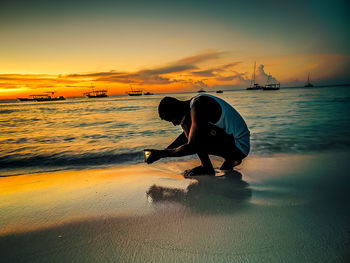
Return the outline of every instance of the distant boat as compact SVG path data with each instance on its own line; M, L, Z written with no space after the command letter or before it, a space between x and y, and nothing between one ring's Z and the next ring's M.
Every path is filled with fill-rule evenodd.
M308 79L306 85L303 86L306 87L315 87L313 86L315 85L311 84L310 79L310 73L308 73Z
M271 80L271 76L269 73L267 83L262 89L265 90L279 90L280 88L280 84L279 82L275 83L272 83Z
M203 89L201 89L196 92L201 93L207 92Z
M29 95L29 98L18 98L19 101L35 101L39 102L46 101L56 101L65 100L65 99L63 96L55 97L52 96L56 93L54 92L46 92L47 94ZM51 95L51 96L49 95L50 93Z
M268 84L266 85L261 89L266 90L279 90L280 88L280 83L276 83L272 84Z
M153 95L155 94L150 92L146 92L142 95Z
M109 90L104 89L100 90L96 90L95 91L94 86L91 85L91 87L92 91L84 93L84 95L85 95L89 98L99 98L108 97L107 92Z
M216 93L223 93L223 91L221 90L217 90Z
M144 93L143 92L141 89L137 90L133 89L131 85L130 86L130 90L126 92L129 96L140 96Z
M245 89L248 90L260 90L264 87L261 86L257 83L255 83L255 76L256 62L254 62L254 69L253 71L251 83L249 87Z
M28 98L16 98L20 101L34 101L35 100L33 96L42 96L40 95L30 95L30 97Z
M84 93L84 95L85 95L89 98L99 98L108 97L108 95L106 94L108 90L94 90L91 92Z

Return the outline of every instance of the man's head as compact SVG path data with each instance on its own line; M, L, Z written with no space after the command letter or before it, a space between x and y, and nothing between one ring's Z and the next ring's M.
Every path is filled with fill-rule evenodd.
M159 117L163 120L165 120L171 122L175 125L179 125L181 122L185 114L184 109L184 102L172 97L164 97L160 102L160 103L158 107Z

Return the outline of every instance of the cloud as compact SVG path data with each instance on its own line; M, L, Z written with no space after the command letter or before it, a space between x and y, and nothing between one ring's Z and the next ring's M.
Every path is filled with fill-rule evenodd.
M240 73L233 71L234 73L233 75L225 76L221 76L216 78L216 80L221 81L231 81L237 79L241 81L245 81L246 80L245 77L245 73Z
M45 75L33 74L0 74L0 80L6 80L11 81L16 80L14 81L20 80L18 81L25 80L29 81L44 80L51 80L52 78L56 78L56 76Z
M256 73L256 82L261 84L262 85L263 85L269 81L271 83L279 83L276 78L269 74L266 74L264 70L264 65L262 64L258 66Z
M64 86L69 88L71 87L76 88L90 88L91 87L91 83L90 85L68 85Z
M150 74L147 72L141 71L143 72L133 73L126 73L122 75L114 75L112 74L108 76L94 79L94 81L112 82L128 84L138 84L142 85L147 84L151 85L152 84L167 84L171 83L176 82L176 80L172 80L169 78L160 76L159 74Z
M92 78L92 81L96 81L111 82L129 84L149 85L160 84L164 85L182 81L182 79L176 79L180 77L178 73L199 69L199 65L200 63L220 58L226 52L221 52L213 50L206 50L196 55L187 57L167 64L166 65L153 68L149 69L144 69L134 72L119 72L113 71L105 72L101 72L82 74L70 74L65 77L72 78ZM176 78L164 75L170 75L172 74L176 74ZM205 71L196 75L205 75ZM207 71L206 75L211 74ZM225 65L226 68L229 65Z
M0 83L0 89L7 89L11 90L12 89L18 89L19 87L18 85L14 85L11 83Z
M185 65L172 64L174 65L170 65L162 67L161 67L154 69L142 70L138 72L138 74L143 75L157 75L173 73L181 72L192 69L196 69L197 67L194 65L189 64Z
M48 90L46 89L54 90L57 88L61 88L67 85L75 84L80 81L63 77L63 78L56 75L38 74L0 74L0 88L4 90L14 90L18 89L23 90Z
M214 72L216 71L212 69L208 69L210 70L206 70L191 72L194 76L205 77L214 77L217 75Z
M235 62L227 64L217 67L200 71L197 71L191 72L194 76L205 77L219 77L219 74L226 71L232 71L231 68L232 68L241 63L242 62Z
M197 88L204 89L205 89L209 88L207 84L203 82L205 81L203 80L198 81L194 82L194 85L193 86Z
M64 77L74 78L78 78L95 77L100 77L114 75L121 75L126 73L118 72L112 70L108 72L98 72L94 73L80 74L69 74Z
M126 72L114 70L97 72L80 73L74 73L65 75L13 74L0 74L0 83L7 82L6 86L24 85L29 89L40 89L60 87L73 88L77 90L90 87L90 82L101 82L97 85L107 86L108 85L116 87L119 84L123 84L150 85L157 85L161 86L176 83L181 83L181 88L209 88L205 81L209 79L210 83L214 80L227 82L239 79L243 79L243 73L238 73L232 69L242 62L237 61L209 68L203 65L210 64L215 64L216 60L222 58L227 52L212 50L206 50L197 54L179 59L157 67L145 68L132 72Z
M29 82L34 83L50 82L55 83L74 83L77 81L64 78L60 78L57 76L48 75L30 74L0 74L0 81L11 81L29 83Z
M182 65L195 65L205 61L216 59L220 58L221 57L228 52L221 52L214 50L205 50L207 51L202 51L201 53L197 55L191 56L181 59L177 61L177 64Z
M236 61L238 62L234 62L221 66L221 68L222 70L235 67L236 66L238 66L236 65L243 63L240 61Z

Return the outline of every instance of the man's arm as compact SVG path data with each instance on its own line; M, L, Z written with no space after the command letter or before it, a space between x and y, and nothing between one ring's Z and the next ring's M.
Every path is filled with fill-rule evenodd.
M168 157L180 157L195 154L196 152L194 147L190 144L186 143L174 149L166 149L161 151L161 158Z
M178 147L182 145L187 143L187 138L184 132L180 134L166 149L173 149Z
M149 157L146 160L147 163L150 164L162 158L169 157L178 157L195 154L196 152L193 146L187 143L173 149L155 150L157 149L146 149L143 151L150 151L151 153Z
M192 124L190 129L189 136L187 143L184 144L174 149L166 149L161 152L161 157L178 157L195 154L198 147L195 147L196 145L200 147L201 146L197 144L199 143L203 143L205 142L200 142L200 131L201 127L203 129L205 125L205 117L203 118L197 108L198 107L193 107L191 110L191 120Z
M207 105L202 102L198 101L194 103L194 104L191 110L191 123L188 139L184 144L170 150L170 146L164 150L150 150L152 153L148 159L147 158L147 163L152 163L162 158L169 157L180 157L190 155L197 153L200 148L205 146L205 140L203 136L207 131L208 127Z

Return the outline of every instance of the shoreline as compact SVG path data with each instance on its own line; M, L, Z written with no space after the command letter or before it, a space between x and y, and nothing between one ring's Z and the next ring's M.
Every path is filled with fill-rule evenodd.
M65 172L73 171L94 170L116 169L126 167L132 167L141 165L145 164L143 159L119 163L112 163L96 165L86 166L69 166L62 168L63 167L47 166L42 166L48 170L41 169L37 166L30 167L14 168L0 168L0 178L22 176L38 174L47 174ZM339 149L328 149L324 152L313 151L293 152L264 153L258 152L260 153L254 152L249 154L248 158L245 158L243 162L248 159L266 159L286 157L295 156L312 156L330 154L335 154L340 155L349 153L349 150L345 148ZM164 166L169 163L175 163L180 164L188 162L189 163L196 163L200 164L196 155L193 155L189 157L166 158L156 163L156 167L160 163ZM222 158L215 156L211 155L210 157L214 164L216 164L217 171L223 160ZM151 169L155 164L147 166ZM12 171L17 173L11 173Z
M0 251L5 261L54 262L103 262L107 261L164 262L192 261L197 262L212 262L233 260L237 262L269 262L274 261L295 262L342 262L349 258L347 254L350 237L350 213L347 208L350 198L346 191L350 181L347 175L348 152L328 152L318 154L284 155L269 157L249 157L232 173L220 173L215 177L204 176L199 178L184 179L181 174L183 170L198 164L195 160L176 162L129 165L115 167L54 172L7 177L0 177ZM213 162L216 168L220 164L217 160Z

